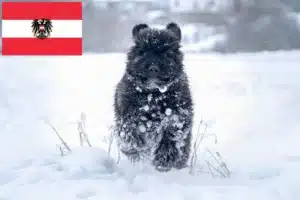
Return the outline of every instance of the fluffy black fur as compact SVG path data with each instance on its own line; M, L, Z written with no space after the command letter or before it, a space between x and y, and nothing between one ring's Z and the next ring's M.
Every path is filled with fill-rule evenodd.
M115 111L116 133L121 151L132 161L137 161L144 157L149 158L158 171L168 171L172 168L181 169L185 167L189 158L191 142L191 136L193 116L193 104L191 96L187 77L183 69L183 54L180 50L181 32L179 26L175 23L169 23L166 28L160 30L151 28L146 24L140 24L135 26L132 31L134 43L127 55L127 63L125 73L121 80L116 87L114 107Z

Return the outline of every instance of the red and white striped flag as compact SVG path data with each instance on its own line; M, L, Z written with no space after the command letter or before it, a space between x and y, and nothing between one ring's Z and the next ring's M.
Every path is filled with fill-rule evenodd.
M82 2L3 2L2 7L2 55L82 55Z

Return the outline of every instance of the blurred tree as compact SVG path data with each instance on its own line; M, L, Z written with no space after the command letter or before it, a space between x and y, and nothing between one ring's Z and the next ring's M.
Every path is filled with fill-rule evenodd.
M122 15L118 8L109 4L103 4L104 8L97 4L93 1L86 1L86 2L83 8L83 35L84 49L85 51L102 52L120 51L124 51L124 48L129 45L125 42L130 40L130 32L131 34L130 26L128 20L126 20L126 16Z
M216 45L215 50L223 52L233 52L254 51L277 50L300 49L300 31L299 24L296 19L289 16L289 8L279 0L250 0L248 1L244 1L240 12L235 16L235 20L227 28L227 39L224 43Z
M282 0L282 2L291 7L294 11L299 12L300 12L300 1L298 0Z
M133 26L137 23L146 21L145 15L147 11L147 6L151 7L153 5L147 1L138 1L140 2L118 0L112 1L105 0L101 1L85 0L83 8L83 39L84 51L103 52L122 52L126 51L129 47L131 42L131 30Z
M236 14L240 13L242 8L242 1L240 0L233 0L232 5L233 12Z

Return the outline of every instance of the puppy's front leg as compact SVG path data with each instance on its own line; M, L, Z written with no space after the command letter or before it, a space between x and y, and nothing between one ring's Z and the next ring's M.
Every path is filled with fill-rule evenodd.
M187 123L185 126L179 128L175 126L169 126L164 129L163 137L158 147L155 152L154 161L153 159L153 164L158 171L168 171L172 168L181 169L186 167L189 158L190 150L191 132L190 128Z
M158 147L155 152L154 158L152 162L158 171L165 172L169 171L174 166L178 155L178 151L175 146L175 142L170 140L165 137L163 137Z
M145 141L141 134L138 131L136 123L132 120L125 120L125 122L123 123L118 123L117 127L116 134L121 152L127 156L129 160L133 161L137 161L140 160L140 153L145 144Z

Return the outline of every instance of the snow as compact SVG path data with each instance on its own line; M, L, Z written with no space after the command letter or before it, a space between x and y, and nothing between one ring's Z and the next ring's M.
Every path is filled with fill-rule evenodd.
M160 18L165 17L166 17L167 13L165 11L161 10L153 10L155 11L150 11L147 13L147 17L146 17L149 21L153 21Z
M199 41L195 43L185 45L183 48L184 51L187 52L193 53L202 52L210 52L218 43L222 43L224 42L226 38L225 34L212 34L212 35L205 37L207 38L202 39Z
M109 135L113 119L113 104L114 88L124 72L124 54L85 55L80 57L0 57L0 64L0 187L0 200L43 199L104 199L108 200L119 199L145 200L150 199L206 199L216 200L223 199L276 200L298 200L300 196L299 186L300 160L299 150L300 130L300 71L299 67L300 51L285 52L225 55L213 54L186 54L184 63L188 74L195 106L194 137L198 134L198 123L202 120L207 123L206 133L215 134L218 138L208 137L203 140L198 151L198 168L207 172L205 161L211 161L206 149L219 152L225 161L232 174L229 178L218 178L204 172L189 175L189 169L160 174L146 163L129 163L123 156L119 162L115 148L109 149ZM82 112L86 114L86 131L93 147L80 147L77 124ZM73 151L61 156L57 146L61 144L54 132L44 120L51 122ZM151 126L149 121L144 125ZM205 129L202 125L200 132Z
M152 121L147 121L146 124L147 128L151 128L152 124Z
M161 93L165 93L168 89L168 86L162 86L164 87L160 87L158 88Z
M153 98L152 94L149 94L147 98L149 103L150 101L151 103L152 98Z
M140 124L138 128L139 128L139 132L144 133L145 133L147 129L146 128L144 124Z
M142 89L141 88L137 86L136 89L137 91L142 92Z
M288 16L294 19L298 22L298 23L300 27L300 13L298 12L290 12L289 11Z
M143 105L143 110L148 111L149 111L150 107L149 109L149 105L145 105L144 107Z
M167 108L165 112L166 115L168 116L172 114L172 110L169 108Z
M215 12L226 11L230 8L231 2L232 1L224 0L195 0L191 1L187 0L178 0L176 1L174 0L169 1L171 2L170 8L172 12L179 12L198 11L208 11Z

